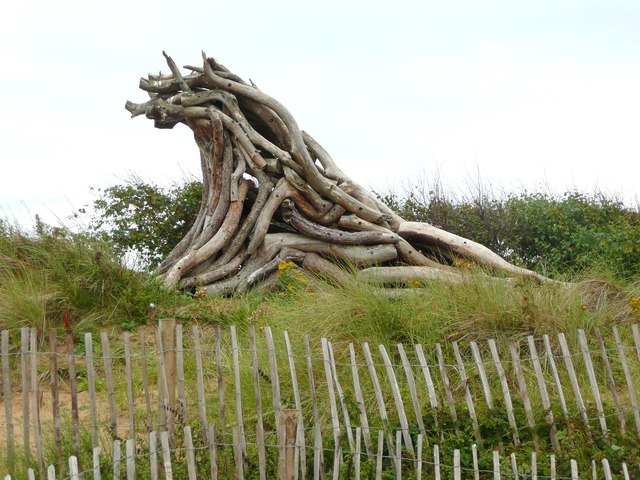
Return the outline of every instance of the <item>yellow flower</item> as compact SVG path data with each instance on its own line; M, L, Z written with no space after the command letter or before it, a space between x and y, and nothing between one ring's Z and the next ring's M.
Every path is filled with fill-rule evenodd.
M291 269L295 267L295 265L293 262L289 261L290 262L281 262L278 266L278 270L280 271L284 271L288 269Z
M640 317L640 298L636 297L632 297L629 302L629 304L631 308L631 315L633 316Z

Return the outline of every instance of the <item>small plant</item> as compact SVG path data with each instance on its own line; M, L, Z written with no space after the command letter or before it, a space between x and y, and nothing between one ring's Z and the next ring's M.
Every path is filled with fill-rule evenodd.
M295 263L290 261L288 262L281 262L278 266L277 278L283 288L287 291L291 292L297 290L304 289L308 282L306 276L296 267Z

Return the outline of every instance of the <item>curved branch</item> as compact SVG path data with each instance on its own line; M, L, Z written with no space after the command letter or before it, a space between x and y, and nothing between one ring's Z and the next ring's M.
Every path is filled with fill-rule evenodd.
M398 234L410 242L415 242L449 251L468 259L506 273L534 278L542 282L547 282L549 279L537 273L511 264L483 245L437 228L425 223L411 222L400 222Z
M222 88L233 93L250 99L263 104L277 113L287 127L292 141L292 155L300 162L309 183L313 188L353 213L357 213L359 216L375 223L379 223L386 220L386 216L374 210L351 197L320 175L304 144L301 133L296 121L286 108L280 102L250 86L245 85L218 76L211 67L209 60L203 52L205 78L209 85L218 88Z
M380 232L376 231L351 233L322 226L309 221L299 214L291 200L287 199L283 201L282 210L283 219L294 227L299 232L311 237L328 243L344 245L364 245L393 244L397 243L400 239L397 235L391 232Z
M237 201L232 203L222 226L210 240L199 248L185 255L169 269L164 278L165 283L170 286L176 287L181 277L190 271L197 265L217 254L228 242L235 232L240 219L245 198L248 191L249 185L249 181L243 181L239 189L239 197Z

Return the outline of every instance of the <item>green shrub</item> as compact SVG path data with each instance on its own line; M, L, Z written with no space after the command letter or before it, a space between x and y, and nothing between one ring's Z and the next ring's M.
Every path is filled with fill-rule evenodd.
M169 254L175 245L186 235L196 217L201 203L202 191L202 182L190 180L175 184L169 188L164 188L152 183L147 183L135 177L123 185L115 185L99 191L99 198L94 201L91 228L101 232L104 238L112 243L119 253L132 252L150 267L155 267ZM85 208L79 213L87 213Z
M640 275L640 212L627 206L621 200L599 193L587 194L571 190L559 196L546 193L509 193L498 197L481 189L474 195L459 200L439 188L425 191L417 187L408 189L405 196L390 194L379 197L407 220L426 222L481 243L510 261L528 268L552 274L571 274L598 266L627 277Z

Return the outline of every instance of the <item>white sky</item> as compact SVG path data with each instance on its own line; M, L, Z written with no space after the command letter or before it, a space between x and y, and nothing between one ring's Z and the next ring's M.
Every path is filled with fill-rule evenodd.
M479 170L492 185L512 191L549 185L556 192L575 187L589 192L596 188L621 194L632 202L639 194L640 171L640 1L539 0L533 1L328 1L316 2L122 1L28 0L4 4L0 32L0 90L2 94L0 118L0 215L28 225L36 213L51 221L62 219L94 198L88 188L116 184L133 172L145 179L168 184L188 173L199 175L199 158L193 141L186 127L158 131L147 118L130 119L123 107L126 100L143 101L147 95L137 88L138 79L149 72L168 71L161 53L164 48L180 64L199 64L201 49L285 104L303 127L324 145L345 172L360 183L378 189L405 183L423 173L429 178L436 169L446 183L461 187Z

